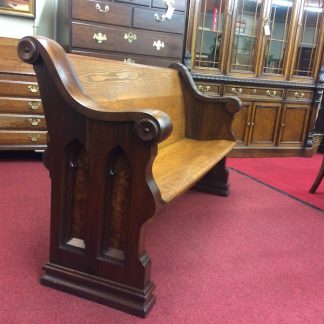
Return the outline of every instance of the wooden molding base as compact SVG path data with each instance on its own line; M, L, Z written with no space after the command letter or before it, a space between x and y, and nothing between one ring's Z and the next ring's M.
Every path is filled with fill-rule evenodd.
M80 272L51 263L46 263L43 268L45 273L40 280L43 285L54 288L81 297L97 302L134 315L142 317L146 317L154 305L156 298L152 293L155 287L155 285L150 281L144 289L145 290L138 289L115 282L107 280L81 272Z

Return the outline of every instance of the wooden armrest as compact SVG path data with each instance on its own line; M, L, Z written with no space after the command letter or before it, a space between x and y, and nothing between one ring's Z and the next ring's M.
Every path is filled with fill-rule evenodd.
M224 139L233 141L235 138L231 131L231 125L234 118L234 114L240 110L241 102L237 97L213 97L204 95L199 92L187 68L183 65L179 63L173 63L170 67L178 70L182 80L186 112L186 136L189 138L203 140Z
M42 37L25 37L19 42L18 49L18 55L24 61L33 65L36 73L41 92L43 99L54 101L61 99L66 102L69 106L82 115L94 119L108 121L112 121L135 122L134 128L136 133L141 140L152 142L160 142L167 138L171 133L172 129L172 123L168 115L162 111L154 109L132 109L131 107L126 110L108 108L99 105L91 99L85 91L79 81L66 53L55 41Z

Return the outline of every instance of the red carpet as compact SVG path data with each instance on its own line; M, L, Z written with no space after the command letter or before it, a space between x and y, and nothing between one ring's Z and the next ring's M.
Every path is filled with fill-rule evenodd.
M324 179L315 194L308 193L315 179L320 168L323 156L322 154L317 154L310 158L297 157L263 158L230 158L228 161L228 166L240 172L266 184L284 192L302 201L318 208L324 211Z
M236 172L231 172L231 195L227 198L194 192L189 192L162 212L151 225L147 240L147 249L152 259L152 276L156 284L157 303L147 319L140 319L92 302L42 286L38 281L41 274L41 267L48 257L49 195L49 179L46 171L40 162L0 162L0 301L0 323L12 324L119 323L165 323L212 324L308 323L317 324L324 322L324 217L323 213Z

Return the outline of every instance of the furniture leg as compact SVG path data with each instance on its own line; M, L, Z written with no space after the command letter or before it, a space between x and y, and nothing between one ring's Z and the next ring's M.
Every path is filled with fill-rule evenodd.
M229 192L229 185L228 180L229 172L226 166L226 158L223 158L195 185L195 189L200 191L223 196L228 196Z
M310 190L310 193L315 193L322 180L324 176L324 155L323 153L323 157L320 169L316 178Z

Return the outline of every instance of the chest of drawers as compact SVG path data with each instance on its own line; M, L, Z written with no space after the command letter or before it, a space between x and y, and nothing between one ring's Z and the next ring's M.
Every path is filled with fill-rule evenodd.
M17 55L17 49L18 39L0 38L0 150L44 150L47 142L47 137L46 124L36 78L32 69L28 64L21 62Z
M136 63L163 66L168 66L173 62L182 61L184 44L184 37L186 21L186 0L138 0L106 1L80 0L60 0L58 4L58 29L57 36L58 40L67 52L102 57ZM170 19L164 17L169 7L173 13Z

